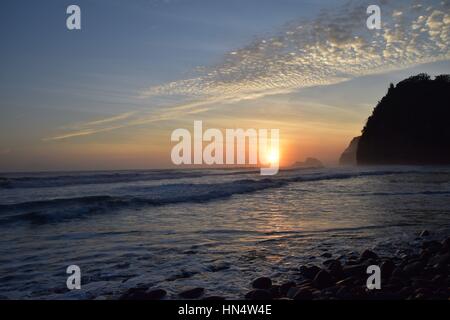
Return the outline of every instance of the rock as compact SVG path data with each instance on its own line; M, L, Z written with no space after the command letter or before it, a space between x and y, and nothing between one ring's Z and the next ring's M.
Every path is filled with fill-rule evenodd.
M437 265L445 267L445 266L449 264L450 260L450 254L446 253L448 254L438 255L436 255L429 259L429 264L432 265Z
M347 300L352 298L352 295L350 290L349 287L345 286L342 286L341 288L340 286L336 293L336 297L339 299L342 299Z
M270 278L266 277L262 277L255 279L252 283L252 287L256 289L261 289L266 290L271 288L272 284L272 282Z
M296 283L292 281L288 281L290 282L286 282L281 285L279 291L281 296L287 296L289 289L296 286Z
M361 276L366 274L366 270L367 268L366 266L361 264L357 264L357 265L344 266L343 268L343 272L344 276L348 277L353 276Z
M179 294L180 297L186 299L194 299L198 298L202 295L203 295L205 290L204 288L196 287L197 288L193 288L185 290L180 293Z
M378 260L378 255L372 251L370 250L366 250L361 254L360 259L360 261L364 261L369 259Z
M167 293L166 292L165 290L161 289L152 289L148 290L147 288L131 288L124 294L118 299L121 300L159 300L165 297Z
M331 276L327 271L323 270L321 270L315 277L313 281L314 288L315 287L319 289L323 289L334 285L335 283Z
M403 268L399 266L400 267L396 267L393 271L391 275L391 277L400 278L404 278L405 276L405 274L403 272Z
M332 256L332 254L328 252L326 252L321 255L321 256L325 258L331 258Z
M357 282L357 278L353 276L351 276L337 282L336 285L340 287L343 286L354 286Z
M343 271L342 266L339 260L329 260L326 265L327 269L332 276L337 279L341 279L343 276Z
M281 296L280 291L280 286L278 285L273 285L269 290L269 291L274 299L277 298L279 298Z
M296 294L300 289L299 287L295 286L290 288L289 289L286 295L288 298L293 299Z
M426 297L423 293L419 293L415 295L413 299L418 300L426 300Z
M381 274L382 278L387 279L391 276L396 266L395 265L392 261L393 260L387 260L383 262L380 267L381 270Z
M119 297L119 300L141 300L143 296L147 290L147 288L143 287L138 287L136 288L131 288L129 289L123 294Z
M321 269L320 268L316 266L312 266L308 267L309 266L301 266L300 268L300 272L305 278L309 279L313 279Z
M423 249L420 254L419 259L425 262L429 260L428 259L432 256L431 252L427 249Z
M430 289L426 288L418 288L420 289L416 289L414 293L415 295L415 299L420 299L418 300L427 299L432 295L432 291Z
M206 296L208 297L204 297L202 300L218 301L225 300L227 300L224 297L220 296Z
M424 263L420 261L415 261L417 262L413 262L407 265L403 268L403 272L404 274L409 276L416 275L422 272L425 266L425 264Z
M303 289L299 289L293 298L295 300L312 300L313 296L313 295L310 289L305 288Z
M304 162L298 161L292 164L291 167L292 168L323 168L324 166L322 162L315 158L309 157L307 158L306 158Z
M413 290L411 287L404 287L398 291L398 294L401 299L405 299L412 294Z
M422 246L426 251L431 253L432 254L440 252L443 246L440 242L436 241L427 241L423 243Z
M419 237L428 237L430 235L429 231L425 230L423 230L419 235Z
M167 293L165 290L161 289L154 289L147 292L147 297L151 300L159 300L165 297Z
M432 281L424 279L415 279L413 280L412 281L412 286L416 288L431 288L435 285L434 284Z
M434 285L439 287L440 286L446 286L447 278L445 276L441 275L435 275L431 281L435 284Z
M246 294L245 298L249 300L272 300L272 296L270 292L266 290L258 289L256 289L251 291Z
M450 237L442 241L442 245L444 250L446 251L444 252L448 252L450 249Z

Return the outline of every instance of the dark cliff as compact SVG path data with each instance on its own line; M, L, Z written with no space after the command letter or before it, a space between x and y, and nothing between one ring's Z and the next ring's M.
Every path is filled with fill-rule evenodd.
M402 81L395 86L391 85L386 95L381 99L366 123L359 141L356 156L358 164L450 164L450 75L441 75L432 80L427 74L420 74Z
M356 165L356 155L359 141L360 137L359 136L353 138L349 145L342 154L339 160L339 164L342 165Z

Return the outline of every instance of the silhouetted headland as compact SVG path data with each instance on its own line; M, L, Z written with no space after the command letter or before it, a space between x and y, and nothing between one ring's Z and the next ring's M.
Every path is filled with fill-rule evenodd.
M356 165L356 154L360 137L360 136L353 138L349 145L344 151L341 156L338 162L342 165Z
M386 95L379 102L368 119L361 136L353 139L351 144L343 153L340 160L341 164L353 164L353 160L359 165L375 164L440 165L450 164L450 75L441 75L432 80L428 74L418 74L400 82L395 86L391 84Z

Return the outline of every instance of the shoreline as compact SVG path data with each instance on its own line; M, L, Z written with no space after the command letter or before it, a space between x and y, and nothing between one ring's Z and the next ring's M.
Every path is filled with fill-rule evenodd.
M338 258L325 260L321 265L308 263L300 266L292 275L288 281L276 282L268 277L260 277L253 280L249 287L249 291L243 294L240 300L384 300L450 300L450 237L439 240L431 240L430 233L425 230L419 236L420 242L419 253L414 253L390 255L380 255L368 249L364 250L359 256L354 253L342 255ZM159 300L167 298L167 292L162 288L148 288L144 286L129 289L120 295L119 300ZM177 299L182 300L227 300L226 296L208 295L208 288L194 287L178 292ZM372 275L367 273L367 268L372 265L380 266L381 276L380 289L367 289L366 281Z

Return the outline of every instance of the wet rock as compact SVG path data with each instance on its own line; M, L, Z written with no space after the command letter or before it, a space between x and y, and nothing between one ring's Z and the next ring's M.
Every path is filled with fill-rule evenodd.
M422 272L425 266L425 264L424 263L420 261L416 261L406 265L403 269L403 273L406 275L410 276L418 274Z
M438 287L441 286L446 286L447 284L447 277L446 277L443 275L435 275L431 281L435 284L434 285Z
M428 230L423 230L419 235L419 237L428 237L430 234Z
M442 241L442 244L441 242L444 252L448 252L450 249L450 237Z
M327 271L323 270L321 270L315 277L313 281L314 288L315 287L319 289L323 289L334 285L335 283L332 277Z
M198 298L204 294L205 289L200 287L195 287L197 288L193 288L185 290L180 293L179 294L180 297L186 299L194 299Z
M427 241L422 244L422 248L426 249L426 251L432 253L430 254L434 254L438 252L442 249L443 245L440 242L436 241Z
M226 300L225 297L219 296L209 296L205 297L201 300L206 300L219 301Z
M339 286L352 286L356 284L357 282L357 278L353 276L351 276L337 282L336 285Z
M147 298L151 300L159 300L163 299L166 295L167 293L165 290L161 289L152 289L154 290L150 290L145 294L147 294Z
M300 288L297 286L296 286L289 288L289 289L286 295L288 298L293 299L296 294Z
M321 255L321 256L325 258L331 258L332 256L332 254L328 252L326 252Z
M293 298L295 300L312 300L313 298L313 296L312 291L306 288L303 288L298 290Z
M336 293L336 297L339 299L347 300L352 298L352 295L350 290L349 287L345 286L339 286L339 288Z
M325 266L328 266L333 263L338 262L340 263L340 261L336 259L327 259L329 260L325 260L322 264Z
M281 296L287 296L289 289L296 286L296 283L292 281L288 281L290 282L286 282L281 285L279 291Z
M305 278L310 279L314 279L314 278L321 269L319 267L315 266L309 266L311 267L305 266L301 266L300 268L300 272Z
M383 262L380 267L381 270L381 274L382 278L387 279L391 276L396 266L395 265L392 261L393 260L387 260Z
M365 265L359 264L358 265L354 265L346 266L343 267L343 272L344 276L348 277L353 276L358 276L365 275L367 267Z
M414 293L415 294L414 298L418 300L422 300L427 299L432 296L432 292L430 289L426 288L418 288L420 289L416 289Z
M413 292L413 289L410 287L403 287L403 288L399 290L397 294L399 295L399 298L404 299L405 299L410 296Z
M191 271L181 270L181 272L173 275L167 278L166 281L176 281L174 280L189 278L197 274L199 272L195 271Z
M393 271L391 275L391 277L400 278L406 277L405 276L405 275L403 271L403 267L399 267L401 266L397 267L393 270Z
M407 284L405 283L410 283L409 279L407 278L406 280L398 277L391 276L391 277L388 284L392 289L399 290ZM382 285L382 288L386 287Z
M366 250L361 254L360 259L360 261L364 261L369 259L378 260L378 255L372 251L370 250Z
M432 281L424 279L413 279L412 282L412 286L416 288L431 288L435 285L434 284Z
M337 279L342 279L344 275L343 272L342 266L339 260L331 260L327 262L326 266L327 270L331 275L333 277Z
M450 254L444 254L442 255L436 255L429 259L429 265L438 265L445 266L449 264L450 260Z
M252 287L256 289L261 289L266 290L271 288L272 284L272 282L270 278L266 277L262 277L255 279L252 283Z
M422 250L420 254L419 259L426 262L432 255L430 251L426 249Z
M228 269L230 268L230 265L226 263L217 263L219 264L215 264L211 265L208 267L209 271L214 272L216 272Z
M123 294L119 297L119 300L138 300L143 292L144 294L147 289L148 288L146 288L130 288Z
M148 289L143 287L140 287L136 288L131 288L120 297L119 300L158 300L163 299L166 295L167 294L165 290L161 289L152 289L148 290Z
M280 290L280 286L278 285L273 285L269 290L269 291L274 299L281 297Z
M311 285L312 281L311 279L305 279L303 280L298 283L297 284L298 288L299 287L307 285Z
M266 290L258 289L256 289L251 291L246 294L245 298L249 300L272 300L272 296L270 292Z

